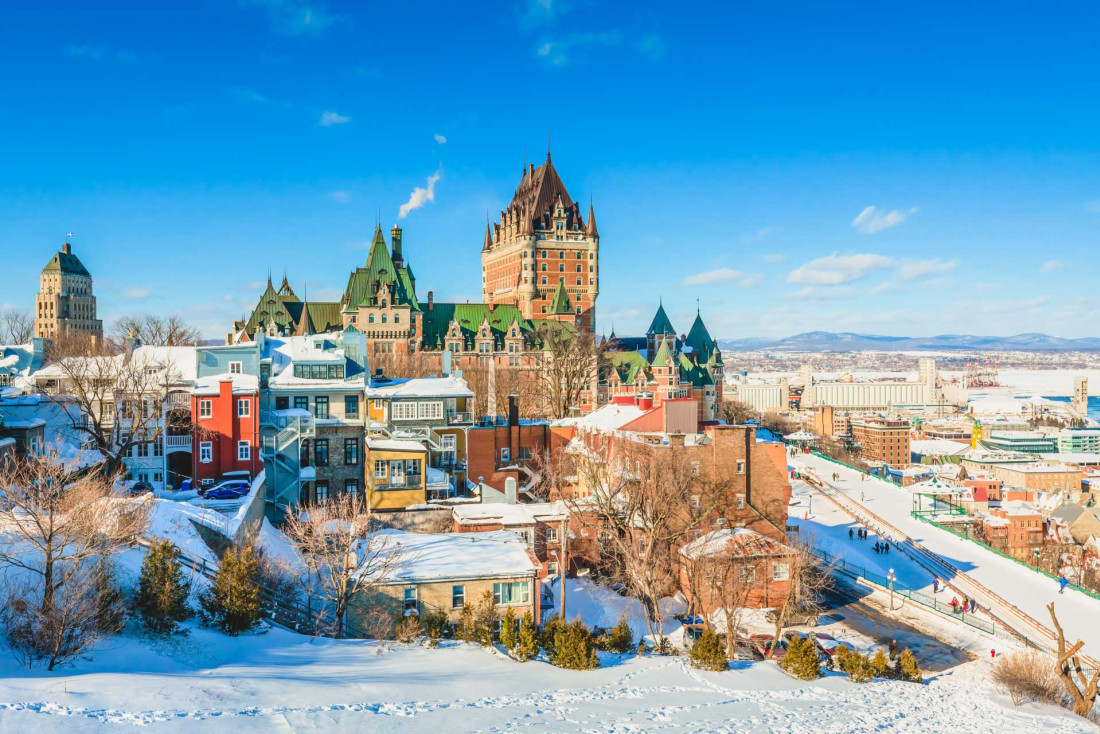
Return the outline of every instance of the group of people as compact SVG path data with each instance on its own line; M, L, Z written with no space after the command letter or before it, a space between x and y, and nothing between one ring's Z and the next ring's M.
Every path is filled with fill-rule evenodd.
M964 596L961 605L957 597L953 597L950 603L953 613L974 613L977 609L977 604L975 600L965 595Z
M865 541L868 537L868 530L862 526L857 528L849 528L848 534L850 540L857 538ZM876 540L872 550L876 553L888 554L890 546L888 542Z

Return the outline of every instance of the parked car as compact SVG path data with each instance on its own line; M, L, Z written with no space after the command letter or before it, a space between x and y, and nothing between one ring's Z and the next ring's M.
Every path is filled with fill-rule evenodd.
M773 636L766 634L757 634L750 638L757 650L763 658L767 659L771 647L773 642ZM784 659L789 645L788 641L781 638L776 644L774 653L771 658L778 661Z
M851 651L855 651L854 646L850 643L838 640L829 634L819 632L814 635L814 641L820 651L831 658L837 651L840 647L845 647Z
M250 482L243 480L233 479L224 481L209 487L204 487L199 489L199 495L206 499L234 499L248 494L251 486Z
M789 610L786 617L786 625L793 626L816 626L818 622L819 614L817 609L813 607L797 606ZM778 621L779 609L770 609L765 614L765 619L769 622L774 624Z
M130 494L138 495L139 494L145 494L153 492L153 488L148 482L138 481L131 486L129 490Z

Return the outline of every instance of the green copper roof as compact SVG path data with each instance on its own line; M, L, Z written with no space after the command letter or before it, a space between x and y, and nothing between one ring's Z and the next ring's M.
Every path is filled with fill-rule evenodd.
M714 350L716 345L709 333L698 312L696 317L684 343L699 355L697 361L702 363L709 361L711 354Z
M646 333L648 335L675 335L676 333L661 303L653 319L649 328Z
M61 252L57 252L43 269L43 272L50 271L59 271L63 274L67 274L91 277L90 273L83 265L77 256L71 253Z
M549 310L550 314L558 315L573 314L573 309L563 283L559 281L550 305Z
M621 352L612 352L607 356L624 384L632 384L639 373L645 374L650 365L640 353L635 351L625 351Z
M418 304L418 308L423 312L423 337L426 344L445 344L452 321L457 322L464 345L472 347L479 335L478 330L486 320L495 342L502 342L514 321L518 324L521 337L532 331L532 324L524 318L517 307L509 305L499 305L491 310L487 304L459 304L434 302L430 310L427 303Z
M380 226L375 231L365 266L358 268L350 274L342 302L351 307L366 306L380 306L383 299L387 301L387 305L409 307L413 310L419 310L413 280L409 269L395 267Z
M685 355L681 354L679 357L679 367L681 380L685 380L691 382L694 387L702 387L708 385L713 385L713 379L708 370L704 367L695 363Z
M662 339L657 352L652 361L652 365L657 365L664 366L667 360L671 359L673 355L669 345L669 340L665 339Z

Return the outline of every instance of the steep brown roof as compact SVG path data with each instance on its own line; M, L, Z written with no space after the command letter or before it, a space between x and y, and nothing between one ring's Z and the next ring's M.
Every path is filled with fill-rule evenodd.
M598 234L593 206L590 201L590 207L586 233L589 237L598 236Z
M553 209L560 195L564 209L569 210L575 206L551 161L549 152L546 162L537 168L526 170L516 191L509 208L522 212L526 212L529 219L536 219Z

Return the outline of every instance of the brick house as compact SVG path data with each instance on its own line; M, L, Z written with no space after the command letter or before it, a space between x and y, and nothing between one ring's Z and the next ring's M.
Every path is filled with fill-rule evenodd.
M464 533L506 530L514 532L528 545L540 564L540 577L554 577L560 573L562 561L562 537L568 530L569 511L563 502L521 504L517 502L515 482L510 479L504 492L504 502L469 504L457 505L452 509L453 533Z
M987 540L991 546L1022 559L1035 548L1042 544L1044 533L1044 520L1038 509L1026 503L1020 502L1004 502L1000 508L991 508L988 515L983 518Z
M765 608L775 606L786 598L789 584L791 559L795 551L787 545L745 528L725 528L709 532L681 548L679 552L680 565L679 574L681 591L688 600L695 614L709 615L729 602L723 599L734 599L741 608Z
M207 485L214 483L228 472L247 471L250 477L256 476L262 467L260 452L259 386L256 376L237 373L226 373L197 379L191 393L191 409L195 426L192 437L192 477L195 482Z

